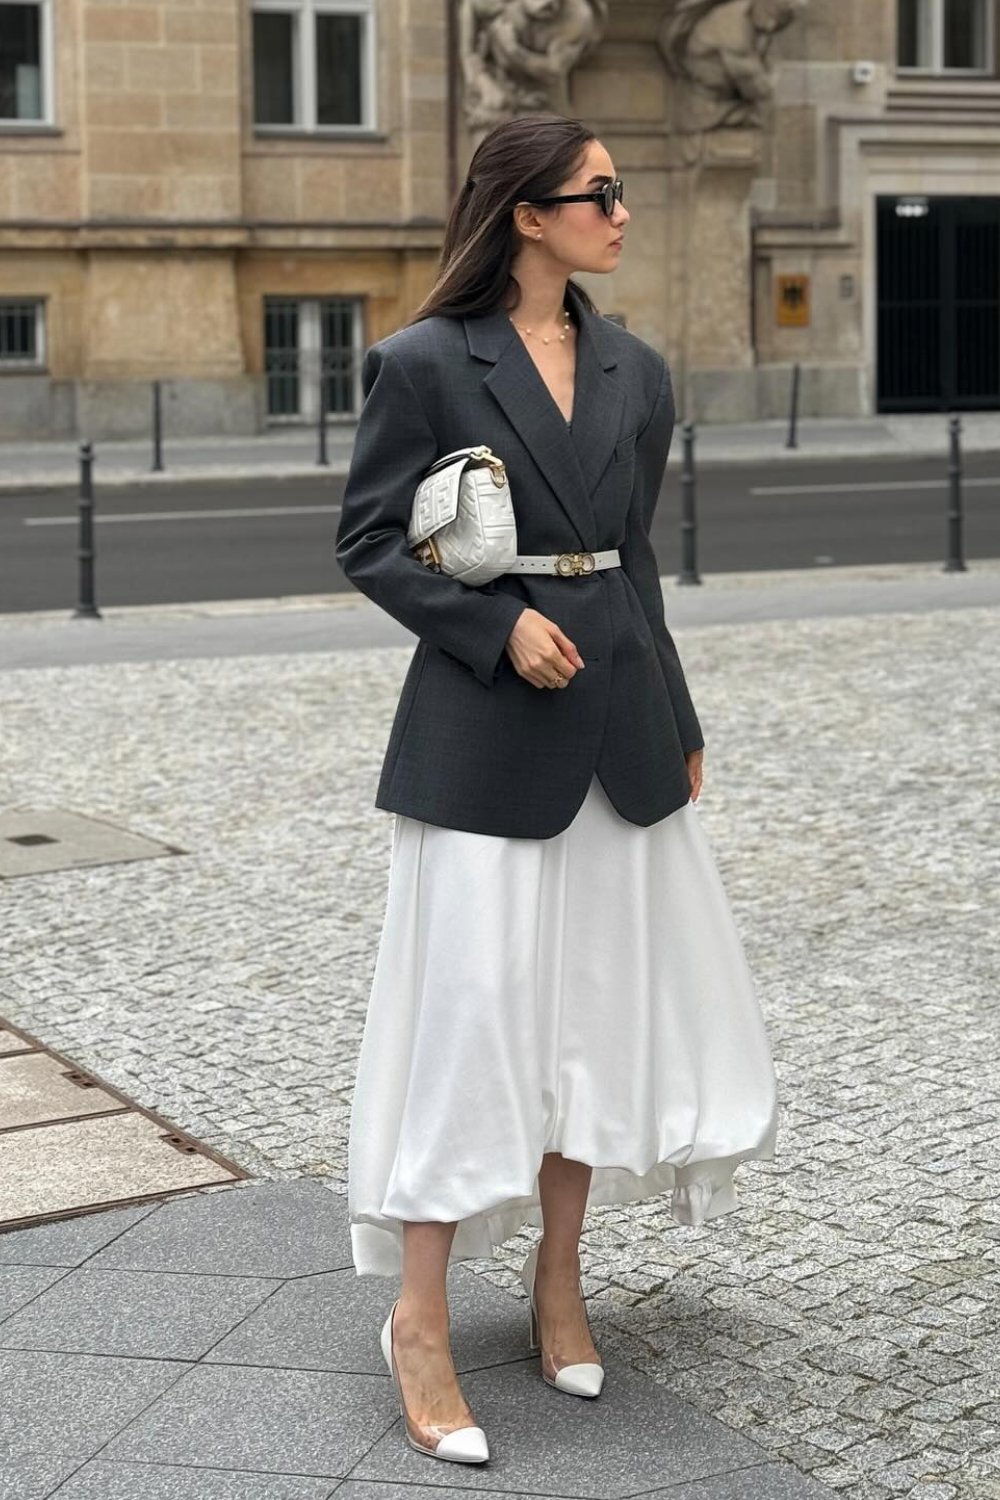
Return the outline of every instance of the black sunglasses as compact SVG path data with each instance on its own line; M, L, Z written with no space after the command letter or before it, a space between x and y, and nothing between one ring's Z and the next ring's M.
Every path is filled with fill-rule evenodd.
M599 204L607 218L613 214L615 203L623 201L623 180L617 177L595 192L552 196L523 201L536 205L542 205L566 202L595 202Z

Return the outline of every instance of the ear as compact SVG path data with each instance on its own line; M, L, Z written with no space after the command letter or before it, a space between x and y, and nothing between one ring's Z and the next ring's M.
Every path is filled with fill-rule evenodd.
M534 241L543 226L543 221L536 207L529 204L518 204L512 211L515 230L520 236L527 240Z

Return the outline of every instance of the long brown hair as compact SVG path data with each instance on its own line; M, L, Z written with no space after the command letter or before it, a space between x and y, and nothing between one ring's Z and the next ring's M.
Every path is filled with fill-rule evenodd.
M488 313L502 304L515 307L521 292L510 270L519 243L511 212L516 202L553 195L578 169L583 152L595 134L579 121L554 114L532 114L500 123L487 133L472 156L466 181L453 204L446 228L436 283L410 320L411 324L434 315L458 317ZM570 283L587 309L597 311L587 292L575 282Z

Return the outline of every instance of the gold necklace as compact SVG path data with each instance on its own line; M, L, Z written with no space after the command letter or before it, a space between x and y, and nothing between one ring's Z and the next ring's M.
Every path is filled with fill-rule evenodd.
M563 331L558 334L558 342L565 342L567 334L572 326L569 310L564 306L563 311L564 318ZM532 329L529 327L523 327L515 322L512 316L508 315L511 321L517 330L528 335L532 335ZM542 342L547 345L550 341L550 337L542 336Z

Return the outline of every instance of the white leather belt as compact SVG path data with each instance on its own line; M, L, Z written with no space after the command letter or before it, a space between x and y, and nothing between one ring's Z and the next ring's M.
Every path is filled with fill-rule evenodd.
M567 577L585 575L598 570L621 565L618 548L604 551L586 552L567 552L545 555L517 555L511 567L505 571L512 573L541 573Z

